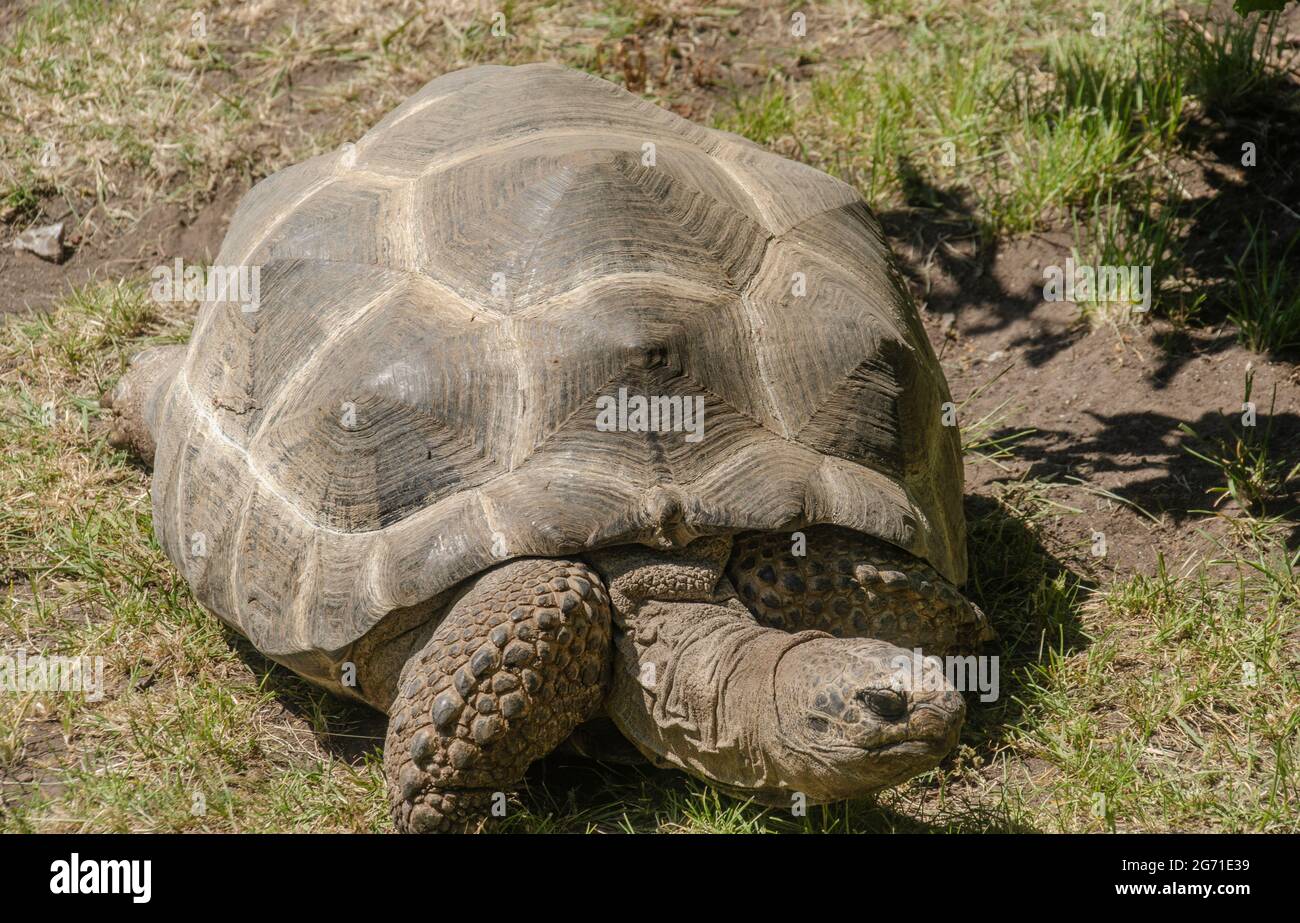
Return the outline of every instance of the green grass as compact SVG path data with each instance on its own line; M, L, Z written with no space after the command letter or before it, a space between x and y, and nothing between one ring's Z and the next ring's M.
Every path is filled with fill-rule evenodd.
M1096 121L1098 127L1114 126L1127 135L1136 150L1146 141L1153 146L1174 144L1183 120L1186 103L1184 67L1166 32L1155 30L1141 36L1138 43L1113 46L1076 33L1049 45L1047 65L1055 79L1056 102L1060 112L1081 112Z
M1188 267L1183 250L1192 217L1184 206L1185 188L1168 164L1194 155L1186 132L1190 121L1288 97L1273 46L1274 22L1269 18L1177 19L1164 4L1148 3L1133 8L1102 4L1116 33L1101 39L1069 17L1058 19L1049 5L1031 4L1024 29L1004 20L966 19L960 28L913 29L900 46L828 69L803 85L774 73L759 92L738 96L716 124L831 172L856 185L877 211L910 210L964 223L980 232L983 242L1041 232L1069 223L1075 227L1075 258L1089 264L1150 266L1157 294L1151 313L1186 323L1206 301L1204 270ZM1230 315L1252 349L1289 349L1300 332L1290 245L1270 250L1252 236L1252 246L1231 269L1236 290ZM1142 312L1087 303L1081 307L1087 320L1139 322Z
M141 471L104 442L99 397L120 373L126 357L146 343L175 339L186 332L183 320L160 317L142 285L105 285L78 290L51 314L8 319L0 352L0 498L0 550L7 588L0 602L0 650L104 658L108 694L98 703L67 693L30 692L0 696L0 776L6 780L0 830L370 829L383 823L382 777L377 763L332 760L305 722L285 720L286 700L296 712L332 715L338 731L350 721L342 704L283 675L269 688L270 667L259 659L247 666L218 622L198 607L152 539L145 477ZM35 762L37 772L29 787L10 779L6 771ZM65 746L77 752L76 760L56 759ZM48 736L59 743L52 753L38 743ZM195 814L196 794L202 796L206 814Z
M1266 102L1271 94L1281 90L1277 66L1270 53L1277 23L1276 16L1226 16L1213 28L1180 28L1173 33L1172 46L1176 60L1186 69L1188 89L1207 110L1230 115Z
M490 15L477 16L460 30L436 8L413 12L404 0L377 0L364 6L337 0L286 10L282 4L211 4L201 8L174 0L118 0L114 3L45 1L34 5L0 40L0 63L6 78L0 89L0 123L22 129L0 131L0 202L19 209L19 218L35 215L35 197L53 195L78 208L83 236L130 226L161 200L197 205L230 180L261 176L356 137L436 73L488 59L512 63L550 56L579 58L586 52L558 42L541 47L521 41L538 7L565 26L570 12L535 2L501 4L514 38L492 36ZM205 15L203 37L191 34L198 11ZM54 162L41 162L47 146L58 155Z
M1246 410L1252 403L1254 371L1247 371L1242 404L1243 410L1240 431L1232 440L1219 439L1212 444L1203 438L1188 424L1181 424L1179 429L1198 443L1200 448L1184 445L1184 450L1194 457L1217 469L1224 483L1211 489L1216 496L1215 507L1230 497L1243 509L1254 510L1261 509L1271 501L1287 497L1289 485L1300 476L1300 461L1288 467L1288 462L1275 456L1272 440L1277 396L1275 386L1267 412L1256 406L1252 412ZM1245 420L1248 412L1252 420L1248 425Z
M1086 784L1059 793L1082 815L1087 790L1107 794L1106 824L1113 829L1118 817L1129 827L1238 830L1297 830L1296 713L1300 684L1286 662L1294 655L1285 649L1299 613L1294 554L1288 557L1279 542L1260 550L1263 572L1242 559L1201 564L1189 577L1175 578L1163 569L1153 577L1137 576L1108 589L1104 602L1114 621L1105 637L1094 643L1088 661L1101 669L1080 669L1080 664L1054 663L1045 673L1046 688L1069 686L1072 699L1088 702L1088 713L1071 718L1072 735L1031 731L1026 742L1052 753L1067 774ZM1227 580L1218 572L1224 568L1237 572Z
M1226 299L1228 317L1237 326L1242 342L1257 352L1277 352L1300 347L1300 272L1293 257L1300 234L1294 234L1280 246L1270 243L1268 230L1262 223L1252 224L1246 224L1246 243L1241 257L1229 261L1231 276Z
M922 186L970 196L974 203L970 219L989 236L1024 233L1043 228L1070 210L1126 189L1149 157L1175 145L1188 106L1183 63L1165 30L1153 17L1127 17L1123 41L1095 38L1074 22L1052 21L1046 42L1038 32L1008 28L1005 22L970 21L965 28L919 33L908 46L851 64L816 80L797 98L780 79L761 92L738 100L718 124L769 145L783 138L794 141L792 152L857 184L873 207L882 208L909 200L909 169Z
M1155 312L1171 315L1185 314L1186 292L1177 288L1178 275L1183 263L1183 230L1189 219L1177 213L1175 194L1167 189L1161 197L1154 180L1149 180L1144 189L1118 202L1112 193L1104 199L1097 197L1086 211L1086 218L1075 220L1073 257L1077 265L1120 267L1137 267L1150 270L1150 291L1146 304L1121 304L1099 302L1094 291L1092 298L1080 305L1085 314L1109 320L1133 320L1136 313Z

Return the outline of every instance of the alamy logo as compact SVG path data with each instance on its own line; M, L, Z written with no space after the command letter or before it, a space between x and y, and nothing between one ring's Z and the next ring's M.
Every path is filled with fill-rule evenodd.
M89 701L99 701L104 696L104 665L102 657L81 657L47 656L40 654L29 655L26 650L20 649L14 654L0 654L0 691L18 693L55 691L62 692L85 692Z
M131 894L134 903L141 904L150 902L151 896L151 860L101 860L81 859L75 851L68 860L57 860L50 865L51 872L50 891L54 894Z
M151 295L157 303L181 302L236 303L244 313L254 313L260 308L260 266L213 266L205 268L194 264L186 265L178 257L171 266L156 266L151 274Z
M1094 302L1112 302L1132 305L1134 311L1145 312L1150 309L1152 295L1151 266L1076 265L1072 258L1067 258L1064 268L1054 265L1044 266L1043 300L1047 301Z
M942 658L924 655L920 648L914 648L911 655L897 655L891 661L892 668L896 671L902 688L936 691L943 689L943 681L959 692L978 692L980 702L991 702L999 697L999 658L995 656L949 656Z
M704 432L704 398L700 396L629 395L625 387L620 387L617 396L605 395L597 399L596 430L603 432L685 432L685 442L697 443L702 440Z

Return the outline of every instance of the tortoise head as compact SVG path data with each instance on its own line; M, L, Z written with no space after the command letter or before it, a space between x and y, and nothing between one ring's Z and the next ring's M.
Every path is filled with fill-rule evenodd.
M795 785L818 800L838 800L896 784L937 764L955 745L966 713L962 695L948 682L938 661L922 658L886 642L867 639L839 639L815 636L787 650L777 663L773 688L779 741L785 761L809 764Z

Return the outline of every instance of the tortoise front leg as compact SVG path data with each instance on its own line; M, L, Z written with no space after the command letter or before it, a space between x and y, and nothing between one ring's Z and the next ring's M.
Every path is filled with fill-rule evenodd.
M736 537L726 571L742 600L761 624L790 631L821 630L840 638L876 638L906 649L921 648L926 655L974 654L995 637L985 615L927 563L887 544L848 529L822 525L805 529L805 555L794 556L789 533L748 533Z
M493 799L517 785L529 764L553 750L582 722L598 712L603 700L612 652L609 601L598 577L582 563L551 559L521 559L484 573L452 607L427 643L403 668L391 716L384 757L395 826L402 832L458 832L473 828L490 816Z

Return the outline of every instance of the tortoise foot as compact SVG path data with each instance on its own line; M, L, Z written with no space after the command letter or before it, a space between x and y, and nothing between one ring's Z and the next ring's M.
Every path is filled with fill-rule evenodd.
M581 723L596 714L604 697L611 654L609 599L597 575L581 563L549 559L521 559L487 572L454 604L426 644L404 667L392 711L386 746L386 770L394 821L400 832L464 832L506 812L507 793L519 782L529 764L553 750Z
M156 448L151 412L159 397L174 377L185 355L185 345L149 346L132 357L128 369L116 385L102 400L102 404L113 411L112 426L108 438L109 443L115 447L125 449L152 466Z

